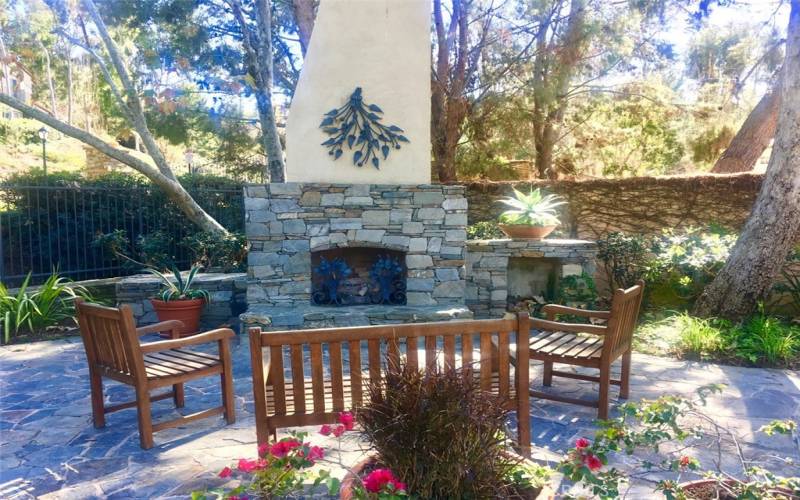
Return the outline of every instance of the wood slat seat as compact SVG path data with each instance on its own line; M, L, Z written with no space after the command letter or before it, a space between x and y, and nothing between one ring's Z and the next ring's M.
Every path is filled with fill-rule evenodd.
M577 399L541 391L529 390L532 397L546 399L598 408L598 419L608 419L609 386L613 384L620 386L620 398L628 398L629 386L632 336L637 320L644 289L644 282L639 280L635 286L615 291L610 311L591 311L553 304L545 305L541 311L547 315L547 320L533 319L529 347L529 359L544 361L543 386L551 386L553 376L599 382L599 398L595 400ZM556 370L552 367L556 363L600 369L600 376L595 376ZM557 322L556 317L560 314L583 317L592 320L606 321L606 325ZM613 362L622 358L621 379L611 379L610 367Z
M171 349L171 350L148 354L144 355L144 361L147 377L154 379L184 375L200 370L205 370L218 368L217 372L222 372L222 361L217 356L191 351L179 349Z
M231 356L228 340L235 335L232 330L224 328L180 338L183 323L173 320L136 328L131 307L125 305L115 308L86 303L80 298L75 301L78 321L89 367L93 422L96 428L105 427L105 414L128 408L137 408L141 448L148 449L154 446L153 433L198 419L223 414L228 423L235 423L235 416ZM166 421L153 423L151 415L151 402L171 398L178 409L184 406L184 382L213 375L221 378L222 405ZM104 405L103 378L109 378L134 387L136 400L109 406ZM139 340L141 335L169 331L172 339L141 344ZM212 343L217 343L218 355L188 350L184 347ZM172 385L171 391L153 395L149 391Z
M595 335L560 331L532 330L530 340L530 349L536 353L537 358L543 357L562 358L570 358L592 360L601 358L604 337Z

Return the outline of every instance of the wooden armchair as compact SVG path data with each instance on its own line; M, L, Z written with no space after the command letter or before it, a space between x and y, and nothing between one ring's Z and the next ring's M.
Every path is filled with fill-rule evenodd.
M640 279L634 287L615 290L610 311L590 311L552 304L545 305L542 310L546 313L548 320L531 319L532 332L530 339L529 359L544 361L543 386L551 386L553 376L599 382L599 399L593 401L562 396L531 390L530 395L534 397L598 408L598 419L608 419L609 389L611 384L620 386L620 398L627 399L629 395L629 386L632 339L638 316L645 283ZM599 376L581 375L552 369L555 363L596 368L600 370ZM555 321L558 314L563 314L608 320L605 325L566 323ZM622 357L620 380L611 379L610 368L612 363Z
M315 330L262 332L258 327L249 329L257 436L258 443L266 443L278 428L336 423L337 413L359 407L371 384L380 382L387 366L396 366L402 358L409 367L432 366L438 363L457 368L480 365L474 372L482 389L500 395L517 414L518 426L517 438L521 453L530 456L529 382L527 369L516 369L511 362L511 347L516 344L527 345L529 326L527 314L523 313L512 319L479 320L320 329ZM528 367L527 352L522 350L519 366ZM329 369L322 362L327 356Z
M167 321L136 329L130 306L123 305L119 309L87 303L81 299L76 299L78 322L89 366L93 420L95 428L105 427L105 414L127 408L137 407L141 448L148 449L153 446L153 432L182 425L187 422L224 413L228 424L235 422L234 398L230 351L227 340L235 335L232 330L223 328L184 338L179 338L180 321ZM152 424L150 402L172 397L177 408L184 407L184 382L213 375L221 375L223 405L171 420ZM135 401L109 406L104 405L102 382L103 376L134 387L136 395ZM218 342L219 356L183 349L187 346ZM138 340L142 334L170 331L172 339L142 344ZM172 385L172 391L151 396L149 390Z

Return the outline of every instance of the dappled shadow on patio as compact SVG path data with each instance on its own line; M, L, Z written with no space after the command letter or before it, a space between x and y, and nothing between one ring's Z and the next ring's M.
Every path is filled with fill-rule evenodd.
M215 472L234 459L255 454L255 438L248 343L242 335L233 340L237 423L226 427L222 418L206 419L155 434L155 448L146 452L139 447L135 409L109 414L106 429L92 428L87 366L80 339L76 338L0 348L0 495L4 498L29 498L42 495L57 498L149 498L157 496L178 496L215 481ZM756 432L760 426L774 418L791 416L800 402L800 377L789 371L740 368L635 355L632 372L631 401L673 393L691 397L698 386L715 382L728 385L723 393L709 399L707 411L719 424L732 426L742 446L763 455L771 453L796 456L797 450L788 439L769 439ZM594 436L596 409L540 400L532 400L532 439L536 458L553 461L580 436ZM186 414L219 404L220 390L218 377L210 377L186 385ZM551 391L574 397L596 398L596 384L555 377ZM115 383L106 383L107 404L132 399L132 389ZM170 399L153 403L154 421L177 416ZM713 450L704 441L695 444L697 456L713 459ZM541 386L541 365L532 365L531 380ZM356 458L362 451L355 441L348 444L348 457ZM725 457L724 466L735 474L737 456ZM635 484L643 493L651 491L649 482L640 480ZM616 388L612 388L612 409L616 402ZM320 435L313 439L327 445Z

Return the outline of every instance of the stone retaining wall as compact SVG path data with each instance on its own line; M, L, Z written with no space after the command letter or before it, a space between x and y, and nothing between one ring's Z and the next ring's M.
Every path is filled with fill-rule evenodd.
M204 309L201 319L202 327L208 329L226 325L236 326L238 322L238 317L246 308L246 273L205 273L197 275L194 282L197 288L205 289L209 292L211 299ZM116 299L118 304L126 304L132 307L137 326L155 323L158 319L149 299L155 296L160 288L160 281L154 276L146 274L124 277L116 283Z
M509 259L517 257L536 259L557 259L561 267L559 277L584 272L591 276L595 273L596 244L592 241L552 239L538 240L520 240L499 239L495 240L471 240L467 242L467 250L466 273L467 277L466 304L477 317L501 317L506 312L509 286L508 271Z

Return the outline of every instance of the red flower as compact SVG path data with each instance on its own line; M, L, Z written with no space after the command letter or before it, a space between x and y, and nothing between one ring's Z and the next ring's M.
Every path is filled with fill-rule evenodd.
M262 459L254 460L243 459L239 459L237 467L238 470L246 473L250 473L264 468L266 467L266 461Z
M364 486L367 491L371 493L380 493L388 485L392 486L393 491L405 491L406 485L396 479L390 469L376 469L366 476L363 481Z
M296 448L300 447L301 443L294 439L290 439L277 442L270 449L270 453L274 456L278 458L283 458L290 452Z
M309 449L308 455L306 458L313 463L314 462L323 458L324 454L323 448L316 446L311 446Z
M258 454L260 457L264 457L269 453L270 449L270 444L268 443L263 443L258 446Z
M232 496L230 496L226 499L229 500L249 500L249 497L250 496L242 494L244 495Z
M590 471L596 471L602 468L602 462L597 456L589 454L584 459L584 464L588 467Z
M587 448L591 444L589 440L585 438L581 437L576 440L575 447L578 449L582 449Z
M323 425L322 425L319 432L321 434L325 436L329 436L332 432L332 428L329 424L325 424Z
M339 437L343 434L345 430L345 426L341 425L340 425L335 428L332 430L334 436L338 438Z
M225 467L219 472L218 476L221 478L227 478L231 476L232 474L232 469L229 468L231 467Z
M339 421L344 427L347 431L353 430L354 426L354 418L352 412L344 412L339 414Z
M679 462L680 467L684 468L689 466L691 462L692 459L688 456L684 456L686 455L680 457Z

